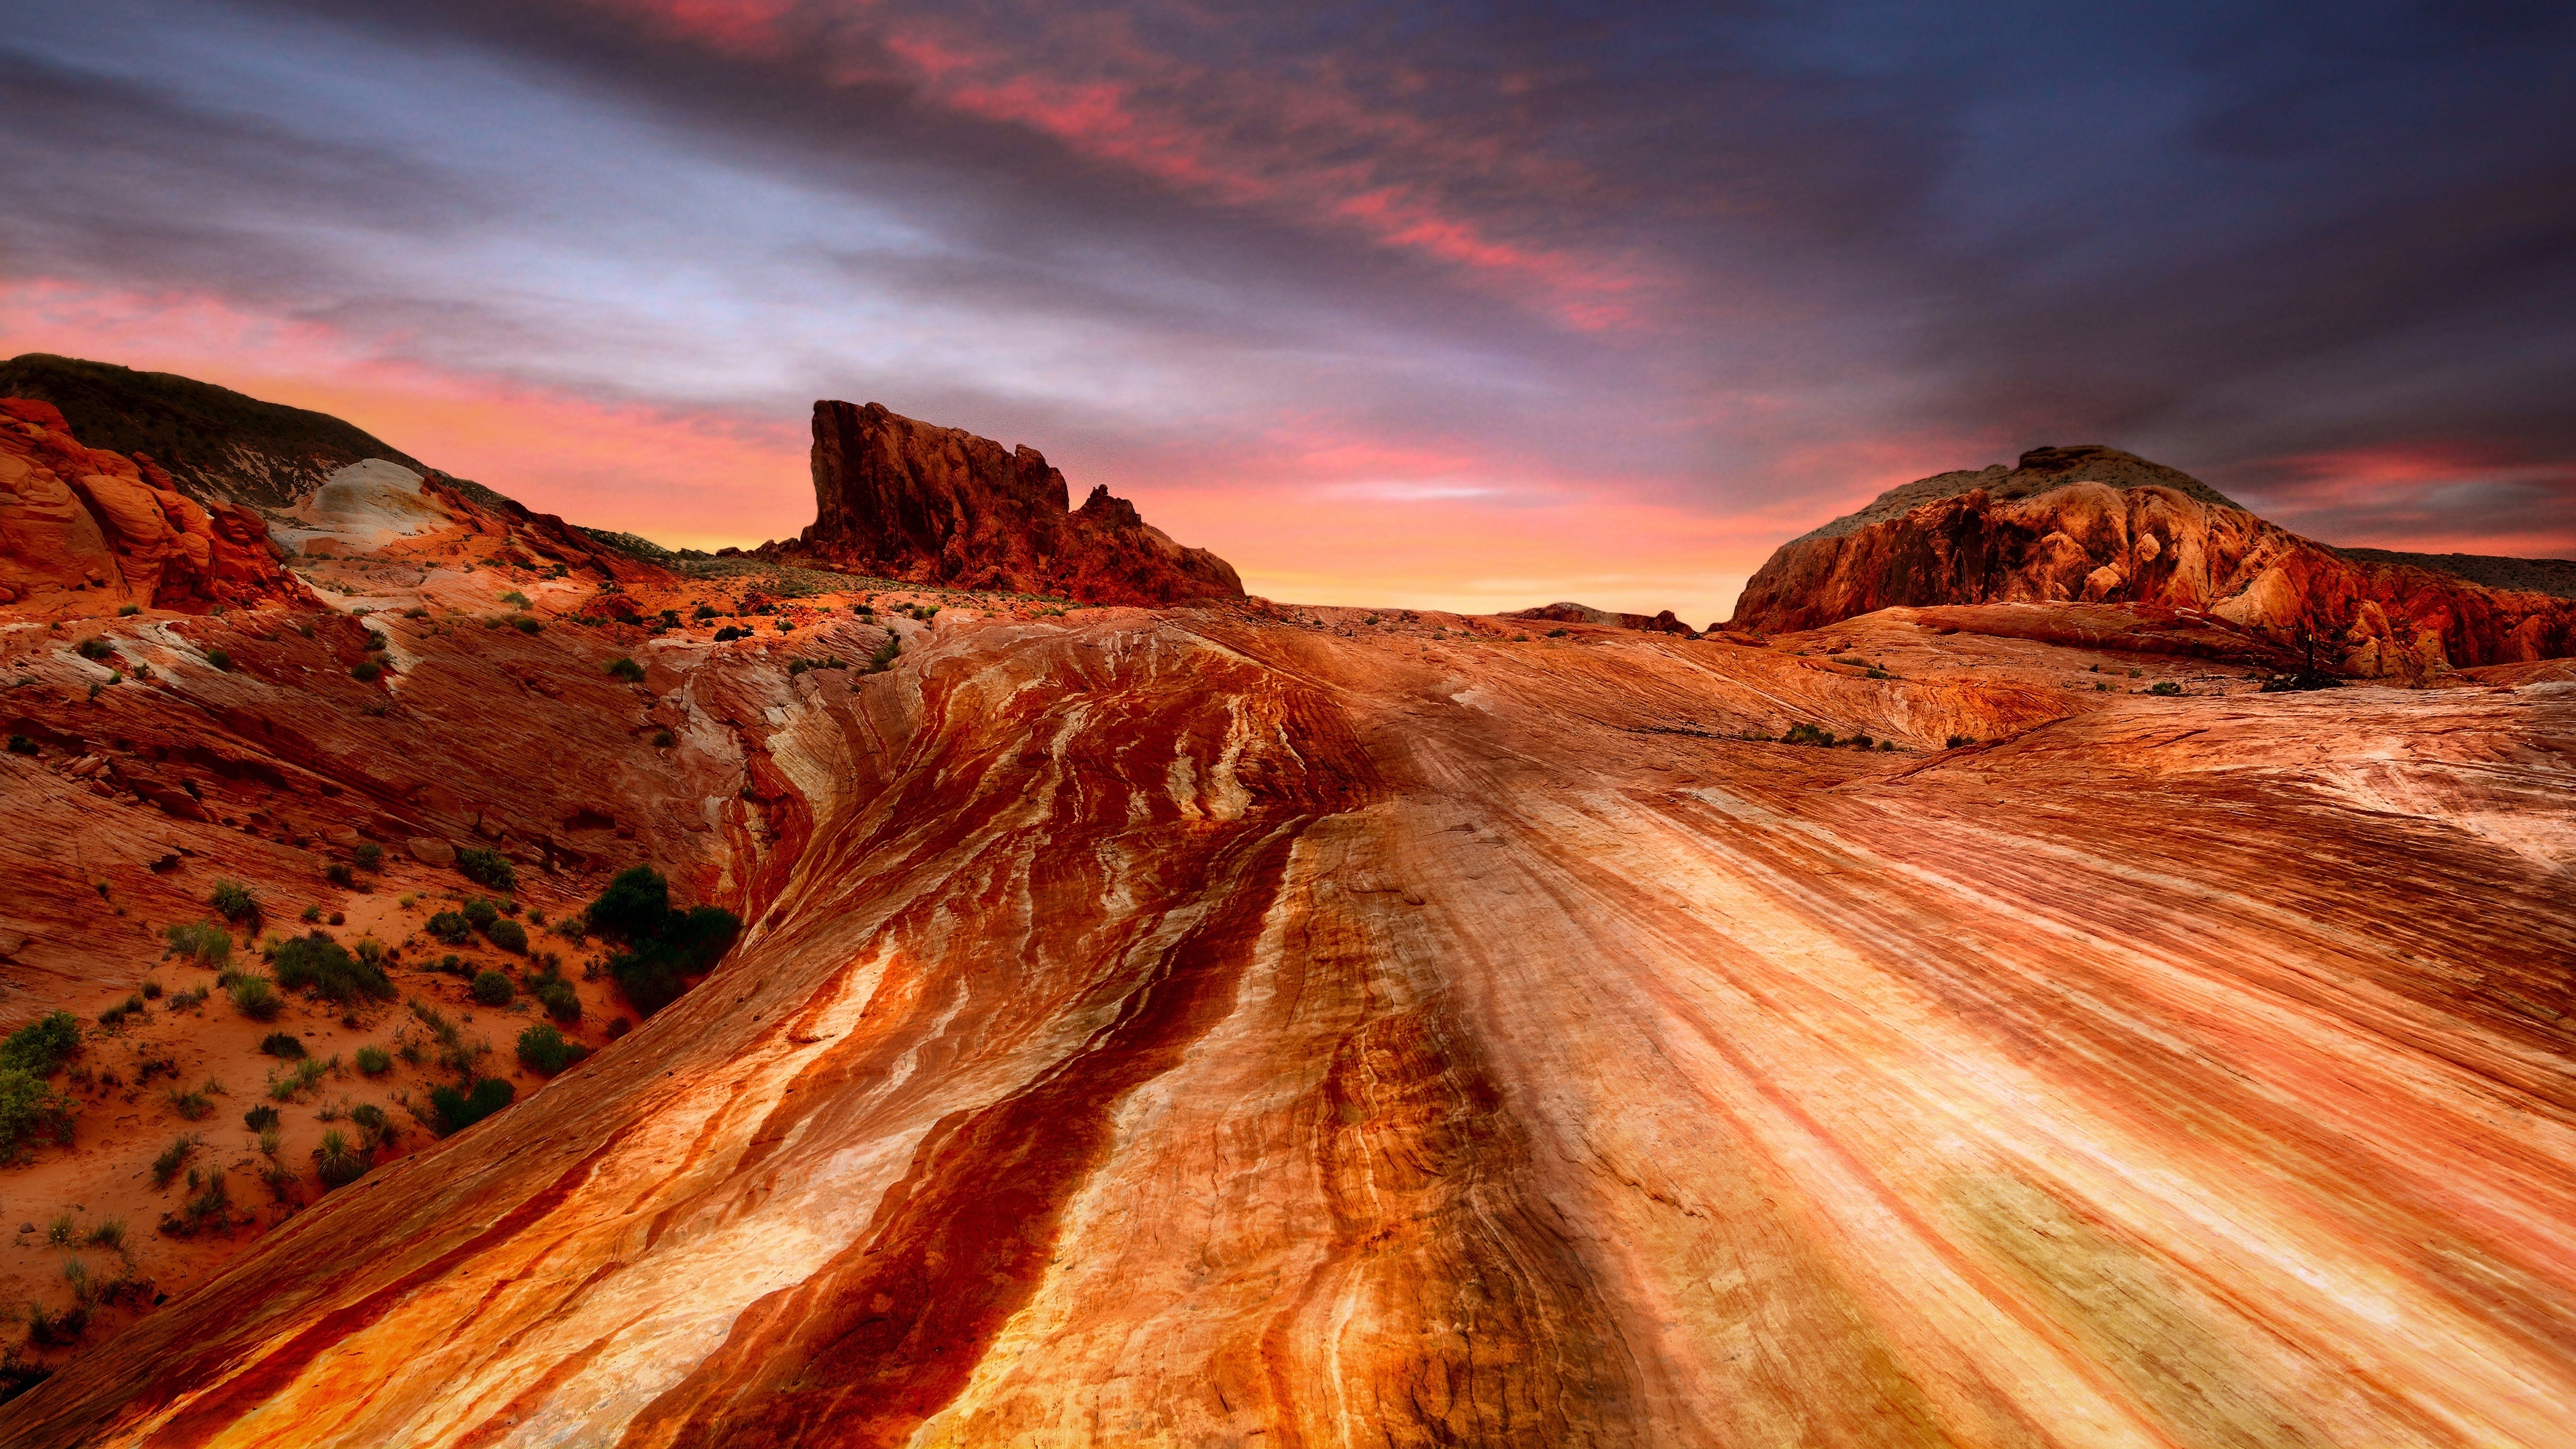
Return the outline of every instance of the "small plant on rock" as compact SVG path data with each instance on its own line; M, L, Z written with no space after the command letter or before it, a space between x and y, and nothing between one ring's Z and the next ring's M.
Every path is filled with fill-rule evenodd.
M217 881L210 895L210 905L227 920L237 922L257 916L259 907L252 893L239 881L226 879Z

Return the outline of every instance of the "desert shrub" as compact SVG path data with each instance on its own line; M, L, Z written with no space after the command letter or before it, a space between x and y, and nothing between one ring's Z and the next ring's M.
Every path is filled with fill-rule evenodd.
M701 604L694 611L691 617L697 620L706 620L718 617L718 613L712 606Z
M542 626L539 620L527 615L517 615L508 620L511 627L524 634L533 636L541 631Z
M383 666L372 660L365 660L354 666L350 671L351 677L363 683L373 683L380 679L384 673Z
M624 948L612 954L607 967L639 1014L649 1015L676 998L685 987L684 978L711 970L739 933L739 919L721 908L703 905L683 912L669 905L667 882L649 866L635 866L617 876L588 909L586 917L590 930L624 942Z
M2160 696L2177 696L2183 693L2181 686L2176 682L2167 680L2158 682L2148 687L2145 693Z
M94 661L102 661L112 656L114 650L103 639L92 638L81 641L76 647L76 651L82 658Z
M457 852L456 869L464 876L491 889L507 891L515 888L515 870L507 859L495 851L478 847L466 847Z
M8 736L7 745L8 753L33 756L39 753L40 749L36 742L23 734L12 734Z
M714 636L715 642L729 642L749 636L749 631L740 627L728 625L718 629Z
M478 897L466 901L460 911L471 926L479 930L487 929L500 919L501 912L497 903L485 898Z
M319 998L344 1005L370 999L391 1000L397 993L377 961L356 957L325 934L318 932L280 943L275 952L276 984L291 989L309 989Z
M474 1082L469 1090L445 1085L433 1088L430 1094L433 1112L442 1135L452 1135L490 1116L511 1104L516 1092L508 1081L496 1078L482 1078Z
M206 662L218 671L230 672L233 662L228 652L220 647L208 649L205 653Z
M238 921L258 915L258 906L255 898L241 882L226 879L217 881L210 895L210 905L228 921Z
M318 904L309 904L300 914L300 919L304 922L310 924L318 924L322 919L323 914L321 908Z
M1880 752L1896 752L1899 748L1893 740L1882 740L1877 747Z
M353 871L346 863L333 862L325 868L326 881L343 888L353 888L355 883Z
M607 1028L607 1034L611 1041L620 1039L632 1030L632 1024L622 1016L611 1018Z
M500 596L499 601L523 609L531 608L531 601L520 591L513 590L504 593Z
M516 989L509 977L496 970L484 970L476 975L470 986L470 995L479 1004L496 1007L507 1005L516 996Z
M387 1051L380 1047L371 1045L360 1047L355 1054L355 1065L362 1074L369 1077L380 1076L391 1070L393 1059Z
M74 1243L77 1233L77 1223L72 1213L64 1212L56 1215L49 1224L47 1238L49 1245L64 1246Z
M554 1075L587 1056L587 1048L577 1042L564 1038L556 1026L550 1023L537 1023L523 1030L517 1040L516 1053L521 1065L544 1076Z
M300 1039L292 1033L274 1032L263 1038L258 1046L264 1054L283 1059L300 1059L308 1055L307 1051Z
M351 1144L344 1133L334 1130L325 1133L320 1146L315 1149L317 1175L327 1188L334 1189L345 1186L363 1176L370 1166L369 1154Z
M487 927L484 933L493 944L508 952L521 955L527 954L529 943L526 931L517 921L502 919Z
M891 669L899 656L901 647L899 638L890 632L871 655L862 673L869 674L881 673Z
M28 1310L29 1341L40 1347L57 1347L75 1343L86 1333L90 1312L86 1305L76 1303L59 1313L53 1313L39 1304L31 1304Z
M651 738L651 743L654 748L667 749L673 747L676 742L673 732L667 729L657 729Z
M273 1079L269 1084L269 1094L274 1101L293 1101L300 1093L312 1089L331 1068L322 1062L308 1057L297 1061L292 1069L283 1077Z
M282 1011L285 1003L270 979L264 976L249 974L236 974L226 989L237 1010L257 1021L273 1021Z
M559 975L551 972L531 984L531 992L550 1016L557 1021L569 1024L580 1021L582 1008L576 989Z
M381 871L384 853L381 845L370 840L357 844L352 853L353 861L357 868L371 872Z
M1812 745L1827 748L1833 747L1837 743L1835 734L1810 723L1800 722L1791 725L1781 738L1784 743L1802 745Z
M1952 734L1945 740L1945 748L1953 749L1976 743L1975 737L1956 734Z
M266 1133L274 1130L278 1127L280 1116L276 1108L268 1105L261 1105L244 1112L244 1128L255 1133Z
M192 1133L177 1136L153 1159L152 1168L156 1187L167 1187L194 1153L201 1141Z
M104 1219L91 1227L84 1240L88 1245L116 1249L123 1248L126 1231L124 1220L120 1218Z
M605 667L607 672L612 678L631 683L643 683L645 678L645 669L630 657L620 656Z
M39 1078L49 1076L80 1049L81 1030L77 1020L69 1011L58 1010L11 1033L0 1042L0 1068L23 1071Z
M456 911L441 911L431 915L423 928L433 937L447 944L463 944L472 938L473 930L472 923L463 913Z
M1875 749L1876 741L1866 731L1854 734L1847 743L1852 748L1865 751Z

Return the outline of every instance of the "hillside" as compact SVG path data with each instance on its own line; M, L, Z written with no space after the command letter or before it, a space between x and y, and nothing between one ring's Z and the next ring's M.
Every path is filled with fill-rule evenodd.
M53 403L88 446L128 455L143 453L168 472L181 491L200 502L228 501L268 508L285 508L306 499L337 469L373 457L420 470L424 465L336 417L268 402L185 377L31 352L0 363L0 395Z

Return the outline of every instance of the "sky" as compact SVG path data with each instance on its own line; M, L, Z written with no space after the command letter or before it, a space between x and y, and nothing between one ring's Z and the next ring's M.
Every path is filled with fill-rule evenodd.
M1306 602L1493 610L1556 600L1715 619L1774 545L1909 479L2053 445L2104 442L2186 470L2288 527L2338 545L2576 557L2576 6L2508 0L2340 4L1253 4L1222 0L1073 7L986 0L0 0L0 357L37 349L181 373L345 417L419 458L579 522L701 548L792 535L814 512L805 452L814 398L858 400L1044 451L1080 493L1103 482L1172 535L1231 559L1255 594Z

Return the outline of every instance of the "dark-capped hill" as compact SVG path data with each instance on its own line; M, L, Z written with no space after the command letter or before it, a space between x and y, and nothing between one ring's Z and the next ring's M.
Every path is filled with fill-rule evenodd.
M288 508L310 497L339 469L370 458L390 460L420 472L424 465L338 417L260 400L191 378L42 353L28 353L0 364L0 395L51 403L87 445L156 462L180 491L202 503L237 502L268 508Z
M1184 547L1143 521L1132 504L1096 486L1080 509L1070 509L1067 482L1037 451L1024 445L1008 452L996 441L898 415L882 405L820 400L815 404L811 461L818 517L795 542L772 547L774 553L810 555L844 570L953 588L1060 594L1087 602L1152 606L1244 594L1234 569L1211 551Z
M2539 592L2492 589L2414 564L2360 560L2289 532L2247 511L2195 478L2115 449L2088 447L2033 449L2015 467L1943 473L1889 490L1867 507L1779 547L1747 584L1732 625L1776 633L1820 627L1885 607L2080 602L2203 615L2285 648L2314 637L2320 661L2355 676L2419 678L2452 667L2562 657L2576 653L2576 603Z

